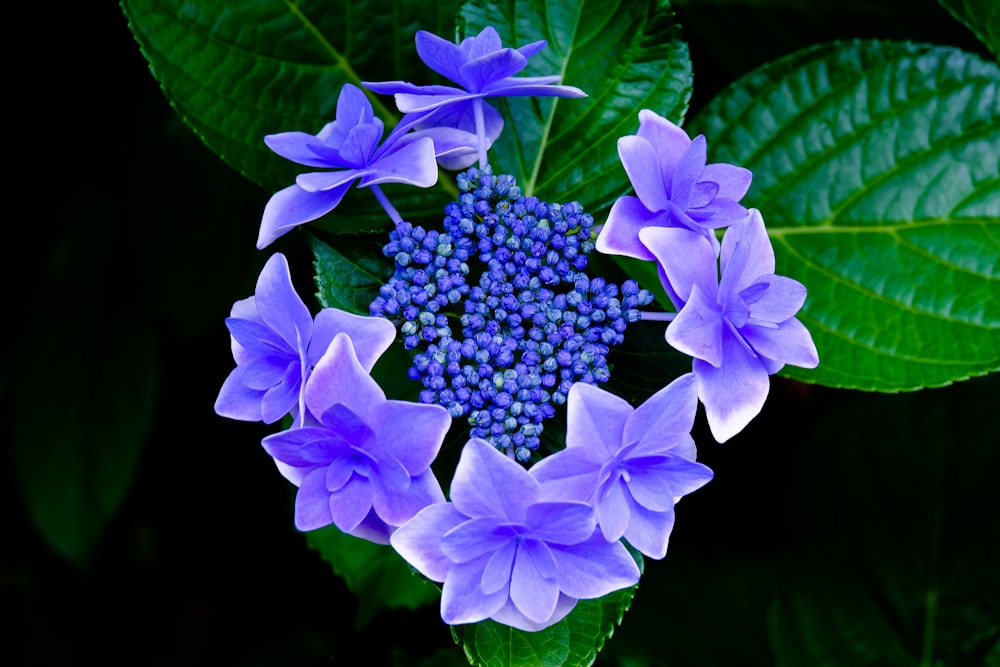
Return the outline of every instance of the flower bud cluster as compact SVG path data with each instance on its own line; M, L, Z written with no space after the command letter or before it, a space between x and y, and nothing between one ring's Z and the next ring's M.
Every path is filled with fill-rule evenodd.
M630 279L620 286L585 274L589 253L595 248L591 236L593 221L578 203L550 204L522 195L512 176L493 176L488 166L481 171L475 167L457 176L460 198L446 207L442 233L405 223L398 224L382 252L395 261L396 271L371 305L370 312L397 321L407 349L418 349L408 376L423 383L420 402L444 405L455 419L467 415L473 437L481 437L527 461L538 446L543 420L555 414L555 406L565 403L570 388L576 381L596 385L610 378L606 357L610 347L622 342L627 324L639 320L639 307L652 303L652 295Z

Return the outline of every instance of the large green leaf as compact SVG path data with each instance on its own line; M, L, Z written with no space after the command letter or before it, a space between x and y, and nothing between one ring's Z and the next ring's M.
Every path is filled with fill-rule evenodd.
M955 49L905 43L860 41L821 45L797 53L755 71L730 86L693 119L693 130L707 135L711 161L737 163L754 171L754 182L744 202L761 210L775 245L779 272L804 282L810 293L799 318L810 328L820 352L820 368L810 371L786 367L789 376L832 386L891 391L941 385L998 369L1000 360L1000 67Z
M369 306L377 295L380 287L388 281L392 271L392 261L382 256L380 249L385 238L380 236L375 238L339 236L336 249L313 235L308 236L314 257L315 281L319 290L317 296L321 306L335 308L362 315L369 315Z
M648 108L679 122L687 109L692 76L687 46L679 37L679 28L667 1L598 0L583 2L564 0L505 0L499 3L474 0L462 6L461 16L467 21L467 34L474 34L487 25L495 26L507 46L519 46L539 40L548 40L547 48L532 58L525 74L531 76L562 74L562 83L583 89L590 97L583 99L530 98L505 98L493 100L504 115L506 126L490 157L501 172L513 174L524 191L549 201L579 201L593 211L608 205L630 187L617 155L617 138L637 131L639 109Z
M946 8L962 23L969 27L973 32L996 56L1000 58L1000 4L994 0L940 0L941 4Z
M605 642L612 634L630 605L638 586L634 586L610 594L598 599L578 601L572 612L559 622L537 632L526 632L489 620L474 624L453 626L452 631L455 640L462 645L470 663L478 667L583 667L592 665ZM644 566L641 554L630 549L642 572Z
M412 609L435 602L441 596L438 588L414 572L410 567L390 546L377 544L345 534L333 525L306 533L309 545L318 551L337 575L343 578L348 588L358 599L357 627L363 627L381 608L403 608Z
M401 79L424 81L431 73L415 55L414 34L420 28L447 35L454 31L455 7L440 3L429 5L416 1L374 0L362 6L346 0L305 0L298 2L259 0L235 3L219 0L121 0L132 31L172 106L205 144L238 171L271 192L292 184L295 175L307 169L274 155L263 143L264 135L293 130L315 133L334 118L338 95L344 83ZM387 217L369 192L352 192L331 216L330 230L363 231L385 226ZM390 186L384 188L398 210L409 216L440 212L443 190ZM369 94L376 113L392 126L398 118L391 99Z

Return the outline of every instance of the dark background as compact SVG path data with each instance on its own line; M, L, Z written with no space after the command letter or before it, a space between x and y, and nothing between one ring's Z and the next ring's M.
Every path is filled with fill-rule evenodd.
M267 195L221 163L179 120L151 75L117 5L106 3L79 3L11 19L9 33L25 32L16 56L8 58L8 131L15 148L2 248L6 298L0 399L4 425L0 480L0 590L8 620L4 627L6 664L63 664L402 665L462 663L435 608L381 612L362 630L355 627L357 600L292 526L292 492L257 443L272 428L220 419L211 406L232 364L223 321L233 301L249 295L266 255L253 248ZM632 609L598 664L631 665L773 665L772 646L795 644L794 619L839 631L861 618L860 640L903 646L903 656L877 646L871 664L918 664L929 626L937 628L931 653L942 665L977 665L1000 660L996 481L997 381L993 376L916 394L887 396L815 387L775 378L766 410L745 432L724 446L714 445L700 416L695 434L703 460L717 472L712 484L681 502L670 552L664 562L649 562ZM692 114L727 83L762 63L818 41L857 37L906 39L958 46L990 58L988 51L935 2L689 2L676 5L696 71ZM53 550L34 524L22 489L26 466L93 465L86 448L68 452L52 441L62 421L109 409L128 382L152 386L154 406L125 496L86 558L70 559ZM309 248L295 233L271 247L288 255L301 294L311 295ZM857 664L848 650L831 646L826 664ZM941 603L928 627L924 604L931 590ZM142 360L115 354L136 339Z

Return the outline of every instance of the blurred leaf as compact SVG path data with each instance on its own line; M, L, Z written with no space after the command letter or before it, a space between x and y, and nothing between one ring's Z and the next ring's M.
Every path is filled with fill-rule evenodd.
M364 627L378 611L384 608L400 608L415 609L423 605L436 602L440 596L439 590L413 571L410 567L390 546L377 544L345 534L333 525L306 533L307 542L331 565L334 572L344 580L349 590L358 597L357 629Z
M488 619L475 624L452 626L452 632L456 641L462 645L469 662L477 667L573 667L592 665L605 642L610 637L628 609L638 586L633 586L594 600L580 600L569 615L559 622L539 632L524 632ZM642 555L630 549L642 572L644 566Z
M830 386L892 391L943 385L1000 368L1000 114L1000 67L955 49L899 43L857 41L815 46L756 70L727 88L692 121L693 131L708 136L710 160L738 164L754 171L754 182L744 202L761 210L775 245L778 272L803 281L810 293L799 318L810 328L820 354L820 366L812 371L786 367L785 375Z
M994 0L940 0L941 4L952 13L955 18L969 28L996 56L1000 58L1000 4Z
M529 61L525 76L562 75L562 84L578 87L590 96L582 99L534 98L491 98L505 118L505 130L493 148L494 167L514 176L524 192L548 201L579 201L588 209L604 208L630 187L617 156L617 138L638 130L638 111L646 107L678 122L683 118L691 92L691 65L686 44L679 38L680 29L667 2L610 0L582 3L565 0L507 0L498 3L476 0L463 4L460 16L467 21L466 35L475 35L488 24L497 28L505 46L517 47L539 40L547 40L549 45Z
M315 280L318 288L317 298L324 308L331 307L362 315L369 316L369 306L377 295L380 287L387 282L392 270L392 261L384 257L381 252L383 237L351 237L342 235L337 238L337 250L314 235L308 234L309 243L314 255Z
M262 0L234 3L221 0L120 0L131 29L171 105L205 144L235 169L270 192L289 186L305 168L275 155L263 144L264 135L293 130L315 133L334 118L338 95L344 83L400 79L423 81L432 72L415 56L414 35L418 28L449 36L454 31L455 9L444 2L430 5L414 0L374 0L362 6L346 0L305 0L295 3ZM330 231L359 232L384 228L387 220L383 208L365 191L351 191L335 212L323 218ZM410 216L439 213L442 189L383 188L398 209ZM391 128L398 119L391 101L369 93L375 111Z

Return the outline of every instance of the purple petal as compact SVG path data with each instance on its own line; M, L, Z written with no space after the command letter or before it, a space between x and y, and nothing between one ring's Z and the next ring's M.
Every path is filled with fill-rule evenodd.
M517 48L517 51L521 53L525 58L529 58L544 49L547 45L547 40L540 40Z
M258 391L266 391L282 381L290 365L299 361L293 357L291 359L287 353L283 355L270 355L249 360L240 366L243 371L241 381L247 388Z
M611 458L621 448L624 426L633 409L629 403L616 395L583 382L576 382L570 389L567 399L567 424L566 443L568 448L579 447L595 448L602 458Z
M466 563L456 565L448 572L442 588L441 611L442 619L450 625L474 623L490 617L504 606L509 598L505 587L492 594L485 594L480 585L485 565L489 557L485 555L479 559Z
M331 191L337 191L345 186L349 187L351 183L372 170L362 168L323 172L311 172L298 175L295 184L305 191L313 194Z
M266 452L274 458L294 467L315 467L321 465L329 465L332 461L349 453L349 444L327 429L314 427L303 427L305 428L290 429L265 437L261 443Z
M659 212L667 209L669 197L667 193L655 148L647 140L634 136L624 136L617 141L618 151L622 164L637 195L644 207L650 211Z
M247 388L242 382L243 367L237 366L229 375L223 383L214 405L215 412L222 417L244 421L262 421L261 404L264 392Z
M723 343L726 326L721 312L716 304L705 296L696 284L691 290L688 301L666 329L666 341L674 348L697 359L703 360L716 367L723 363Z
M358 457L354 455L336 457L327 467L326 482L327 490L332 492L341 490L350 481L354 474L358 461Z
M541 497L548 500L588 501L599 482L602 467L608 456L599 449L584 446L565 449L545 457L534 465L529 471L541 484Z
M774 274L775 266L773 249L758 209L751 209L749 219L728 228L723 238L720 259L722 276L728 272L728 266L732 253L739 244L746 248L748 259L738 273L738 277L733 283L732 292L740 292L755 282L761 276Z
M288 263L283 254L275 253L266 263L256 283L255 302L260 319L285 341L289 349L295 351L298 356L311 338L313 318L294 288Z
M301 386L301 366L297 362L289 365L281 381L266 391L261 399L261 413L264 423L269 424L276 422L295 409L299 401Z
M403 81L398 81L376 82L363 82L362 84L368 89L381 94L394 94L433 95L443 95L464 94L467 92L462 89L454 86L434 85L428 85L422 86Z
M333 523L333 516L330 509L330 494L326 487L326 470L321 468L308 474L303 480L296 494L295 501L295 524L298 530L303 531L314 530Z
M754 284L742 291L741 296L750 308L750 317L754 320L772 323L781 323L795 316L804 303L807 293L805 286L793 279L776 275L760 277ZM752 290L752 294L746 293Z
M460 47L466 60L476 59L502 49L502 42L496 29L491 26L486 26L481 30L479 34L469 39L463 40L462 46Z
M441 539L441 549L450 560L456 563L462 563L475 560L486 554L490 554L501 548L509 542L518 542L513 533L507 530L499 530L496 517L470 519L444 533Z
M263 213L261 225L256 247L261 250L294 227L319 218L335 208L350 187L350 182L337 188L321 192L307 192L295 184L274 194L268 202Z
M373 111L370 103L362 90L351 84L344 84L341 89L338 99L336 113L337 130L346 136L349 130L360 124L372 123L374 119Z
M489 618L495 621L528 632L536 632L551 626L565 618L576 606L577 599L560 593L556 608L550 617L541 623L533 622L520 612L512 602L508 601L503 608Z
M401 462L412 477L425 472L436 457L446 434L451 425L451 417L446 409L440 405L422 404L391 400L374 406L371 421L377 435L377 439L373 450L378 457L384 452L390 454Z
M656 148L660 163L660 170L666 182L672 180L675 169L691 143L691 139L682 129L670 121L647 109L643 109L639 113L640 126L636 136L643 138Z
M691 193L705 166L706 162L707 143L703 135L699 135L691 142L678 163L672 175L669 196L680 209L686 210L691 206Z
M390 537L394 530L394 527L388 525L377 517L373 509L358 526L347 534L378 544L390 545Z
M715 229L740 224L747 218L748 212L746 208L734 201L725 198L717 197L699 208L687 208L687 214L699 227L707 229Z
M707 466L676 456L667 456L665 461L654 466L641 467L629 466L630 477L627 485L628 491L637 504L651 511L667 511L673 507L677 499L703 486L712 479L713 473Z
M500 49L502 50L487 53L467 62L460 67L461 83L470 92L481 92L489 85L507 78L524 69L527 65L527 59L519 52L513 49Z
M469 519L462 514L450 503L439 503L424 508L391 535L390 542L394 549L409 563L423 575L436 582L443 582L454 564L444 553L441 548L441 535Z
M332 160L328 157L321 156L309 146L322 146L322 141L316 137L305 132L291 131L265 136L264 143L274 152L284 158L297 163L311 167L326 168L340 168L346 166L338 161Z
M564 546L552 545L550 549L557 563L560 591L566 595L580 599L589 599L601 597L611 592L634 585L638 582L640 575L637 565L621 542L607 542L598 530L594 535L587 541L576 545Z
M314 369L305 387L305 399L310 411L315 415L321 415L336 403L343 404L367 424L373 423L369 417L376 405L386 400L382 390L361 365L358 360L350 339L347 334L341 333L336 336Z
M351 128L339 150L339 154L348 166L359 169L368 166L369 160L382 137L384 129L381 120L377 122L361 124Z
M793 318L780 323L777 329L756 326L751 323L739 330L747 341L761 356L769 360L783 364L789 364L803 368L814 368L819 364L818 353L810 333L798 319Z
M509 585L515 557L518 550L518 540L508 540L499 547L489 558L483 571L481 582L481 587L484 593L491 594L504 590L509 591Z
M596 519L593 508L584 502L541 502L527 507L526 520L532 536L548 543L567 545L579 543L589 538L596 527Z
M710 429L717 442L722 443L738 433L760 412L769 391L769 381L767 372L759 359L746 349L727 331L723 346L723 357L719 368L696 358L693 364L694 373L698 381L699 397L704 405Z
M627 419L623 434L623 444L637 443L637 449L643 456L669 450L688 436L692 428L697 408L697 385L693 374L689 373L675 379L642 403Z
M541 624L551 617L556 608L559 596L559 589L556 562L548 546L543 542L536 540L525 540L519 543L511 576L509 593L510 599L518 609L530 620Z
M456 83L461 83L461 76L459 72L459 68L465 60L460 47L451 42L429 32L421 30L415 34L415 42L417 54L426 65L436 72Z
M714 301L718 290L718 272L716 256L711 244L705 237L689 230L675 227L667 228L655 227L643 229L639 233L639 237L644 246L648 248L662 267L672 289L685 303L689 300L692 287L696 284L709 301Z
M373 505L379 517L392 526L398 526L404 524L425 507L443 502L444 495L437 480L432 471L428 470L422 474L410 479L407 488L400 492L392 491L379 485L378 492L374 498Z
M374 490L369 481L359 476L355 475L346 485L337 491L329 493L329 506L333 521L341 531L346 532L354 530L365 518L373 506Z
M717 183L702 181L694 184L690 192L691 197L689 206L693 209L706 206L718 195L719 187Z
M451 484L451 500L460 511L473 518L486 517L502 517L512 523L519 523L523 521L524 508L536 502L540 492L540 485L526 470L484 440L473 438L464 447Z
M744 168L724 163L707 164L701 176L701 180L717 184L719 188L718 196L737 202L745 195L750 186L752 178L752 172Z
M614 204L609 212L608 217L595 243L597 251L606 254L622 255L652 262L656 258L640 240L639 233L642 228L656 226L666 226L669 220L668 215L662 212L655 213L648 210L637 197L621 196Z
M315 319L308 357L309 362L315 365L326 351L335 336L339 333L345 333L350 339L360 364L366 372L370 372L376 362L396 338L396 329L389 320L381 317L372 317L357 315L333 308L325 308L318 313Z
M540 97L544 96L566 98L580 98L587 97L586 93L580 89L572 86L561 85L543 84L532 82L526 77L513 77L490 84L483 92L485 97L520 96L527 96Z
M616 479L602 486L595 504L597 518L602 534L607 541L612 542L619 540L624 534L629 523L629 508L623 481Z
M443 106L482 97L482 94L470 93L458 88L451 88L444 86L425 86L419 88L420 92L413 93L405 92L397 92L394 97L398 108L402 113L419 113L433 110ZM443 92L433 92L427 89L438 89Z
M663 512L651 511L636 505L632 508L631 521L625 537L632 546L648 557L661 560L666 554L669 538L673 528L675 515L673 509Z
M362 178L360 186L364 187L385 183L402 183L419 187L430 187L437 182L438 172L433 141L429 136L415 140L396 144L393 151L381 155L370 165L370 169Z

